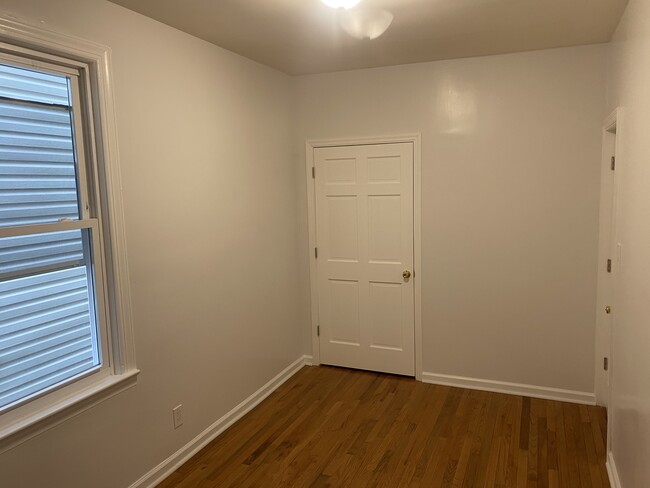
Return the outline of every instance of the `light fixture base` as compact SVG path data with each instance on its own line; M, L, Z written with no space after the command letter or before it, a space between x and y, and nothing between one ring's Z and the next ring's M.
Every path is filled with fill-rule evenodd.
M394 18L393 14L386 10L366 9L360 8L349 11L341 12L339 18L339 22L344 31L351 36L360 39L375 39L384 34L391 24Z
M354 7L359 4L360 0L320 0L329 7L337 9L343 8L344 9L350 9Z

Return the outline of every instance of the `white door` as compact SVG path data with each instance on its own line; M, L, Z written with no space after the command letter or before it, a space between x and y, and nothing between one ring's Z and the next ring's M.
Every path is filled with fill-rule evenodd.
M321 363L411 376L415 374L414 355L413 197L413 145L408 143L316 148L314 154L315 169L317 261Z

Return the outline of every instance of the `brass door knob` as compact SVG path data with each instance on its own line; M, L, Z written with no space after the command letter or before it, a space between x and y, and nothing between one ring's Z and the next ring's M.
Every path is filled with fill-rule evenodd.
M404 280L408 280L411 276L411 272L408 270L404 270L402 274Z
M610 314L611 312L611 308L609 305L605 307L605 310L606 314Z

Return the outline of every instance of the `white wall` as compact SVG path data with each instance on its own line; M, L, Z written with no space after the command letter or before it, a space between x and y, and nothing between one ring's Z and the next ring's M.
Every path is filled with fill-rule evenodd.
M102 0L3 0L0 14L12 16L110 46L113 50L114 82L123 181L138 367L142 370L136 387L111 399L0 456L0 485L9 488L121 488L129 485L247 397L302 354L297 304L297 210L292 142L291 80L286 76ZM181 402L184 406L184 426L173 431L171 409Z
M304 186L304 140L422 132L422 267L423 367L426 372L511 382L594 393L594 340L600 168L600 129L605 107L605 46L600 45L308 76L297 78L299 162L302 221L301 244L303 270L307 268L306 192ZM303 347L310 348L309 332L306 328ZM308 285L302 287L304 303L308 303ZM303 311L304 322L308 324L307 305Z
M650 360L650 125L650 0L631 0L614 37L610 72L608 104L612 110L619 105L623 110L623 119L619 124L617 177L619 181L617 239L622 245L622 263L616 281L616 300L614 305L613 350L613 385L610 413L612 417L612 449L622 488L650 487Z

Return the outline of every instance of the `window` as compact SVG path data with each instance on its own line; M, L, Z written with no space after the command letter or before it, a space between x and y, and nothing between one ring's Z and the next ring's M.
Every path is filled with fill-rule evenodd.
M129 296L115 134L109 79L110 59L108 48L0 18L0 452L132 384L138 372L134 363Z
M0 410L15 405L84 374L101 369L103 363L101 306L103 286L96 273L101 267L101 256L93 242L98 226L90 205L80 112L78 73L19 67L0 60L0 228L0 383Z

